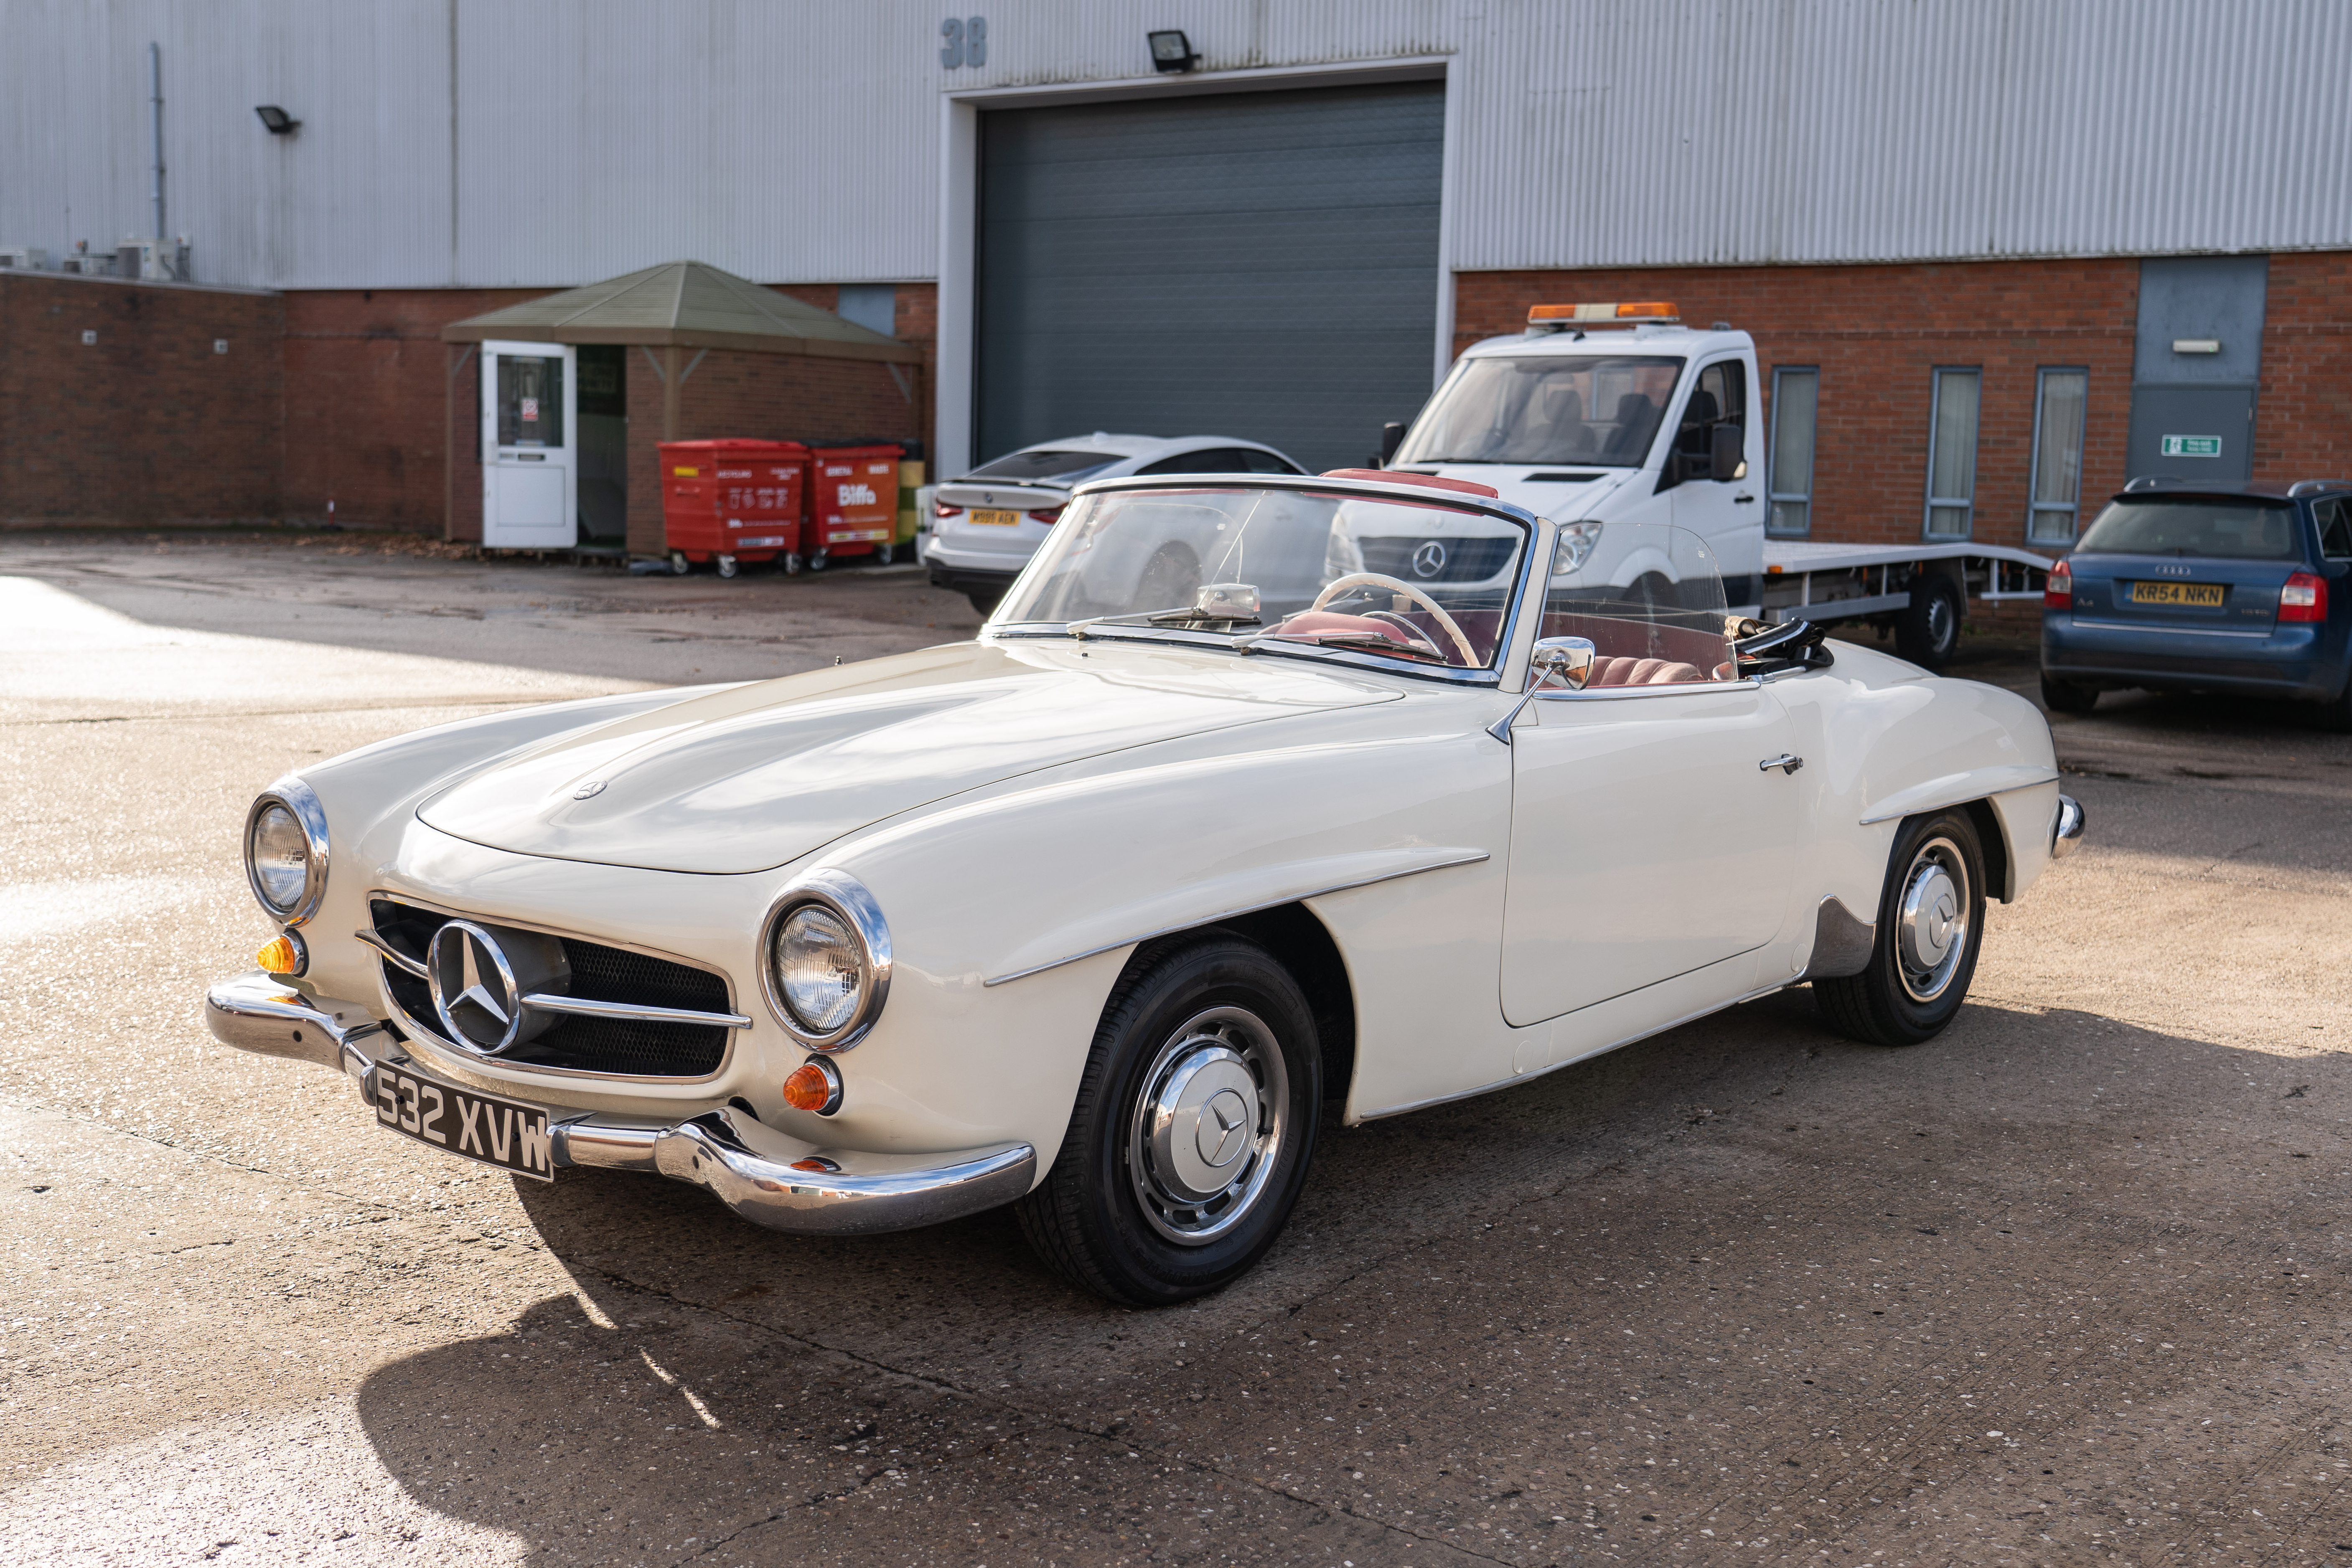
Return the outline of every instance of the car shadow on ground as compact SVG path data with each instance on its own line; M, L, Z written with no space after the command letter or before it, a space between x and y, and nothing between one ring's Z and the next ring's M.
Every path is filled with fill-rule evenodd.
M525 1540L538 1561L1084 1561L1118 1556L1293 1561L1332 1546L1358 1563L1445 1562L1450 1540L1514 1561L1554 1562L1573 1543L1729 1555L1725 1499L1769 1520L1782 1542L1905 1543L1947 1504L1945 1561L2009 1537L2038 1552L2180 1546L2190 1515L2150 1519L2133 1489L2179 1484L2213 1544L2272 1526L2265 1491L2326 1436L2278 1400L2270 1372L2326 1385L2346 1368L2304 1328L2341 1305L2343 1281L2294 1266L2295 1247L2321 1243L2350 1183L2339 1120L2352 1105L2352 1058L2276 1058L2082 1013L1971 1005L1945 1037L1906 1052L1861 1047L1824 1034L1804 993L1784 993L1484 1100L1330 1134L1295 1224L1256 1272L1222 1294L1168 1312L1127 1312L1064 1287L1032 1258L1005 1210L905 1235L816 1243L757 1231L686 1185L618 1175L523 1186L526 1211L578 1288L531 1308L512 1335L448 1344L382 1368L361 1389L360 1415L387 1470L420 1502ZM1325 1359L1334 1342L1368 1352L1355 1375Z

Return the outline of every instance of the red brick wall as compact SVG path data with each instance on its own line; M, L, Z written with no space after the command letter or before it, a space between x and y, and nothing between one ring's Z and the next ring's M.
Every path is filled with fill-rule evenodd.
M0 526L124 525L271 521L281 512L283 308L277 295L0 271ZM96 343L84 345L83 331L96 331ZM227 353L215 353L215 340L226 340Z
M2270 260L2253 467L2256 479L2285 482L2312 478L2352 478L2352 252L2274 254Z
M1521 331L1531 303L1671 299L1688 324L1726 321L1755 336L1762 380L1757 403L1769 432L1770 378L1775 365L1816 366L1820 373L1811 537L1822 541L1903 542L1923 535L1933 367L1982 367L1973 538L1985 542L2023 545L2037 367L2083 367L2090 373L2082 498L2089 509L2124 483L2138 275L2136 259L2113 259L1877 266L1727 268L1458 274L1455 350L1486 336Z
M431 531L465 542L480 539L481 479L477 448L479 361L438 339L446 323L541 296L545 290L309 290L287 295L285 504L288 515L315 521L331 498L339 522ZM929 367L936 333L936 289L910 283L898 288L899 334L924 348L924 365L899 367L914 392L910 404L878 363L711 353L686 381L682 434L833 439L873 434L908 436L927 433L930 401ZM630 537L632 549L657 549L660 530L654 447L662 428L661 382L634 347L625 362L630 417ZM838 302L836 286L788 286L779 290L829 310ZM797 371L748 369L735 361L803 366ZM730 390L745 399L740 408L723 402Z

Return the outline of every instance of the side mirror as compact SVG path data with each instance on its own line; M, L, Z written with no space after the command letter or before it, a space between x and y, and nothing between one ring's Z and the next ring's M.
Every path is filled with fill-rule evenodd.
M1717 481L1727 481L1741 479L1745 476L1744 431L1739 426L1720 424L1713 427L1710 437L1709 478Z
M1531 658L1531 668L1537 678L1534 685L1549 681L1570 690L1582 690L1590 681L1596 656L1595 645L1590 640L1577 636L1539 639L1535 645Z
M1596 655L1595 645L1589 639L1575 636L1538 639L1530 655L1530 678L1526 689L1507 713L1488 728L1487 732L1505 745L1511 745L1511 727L1545 684L1554 683L1571 691L1584 689L1591 678Z
M1407 427L1402 422L1391 421L1383 424L1380 462L1380 467L1386 468L1393 458L1402 443Z

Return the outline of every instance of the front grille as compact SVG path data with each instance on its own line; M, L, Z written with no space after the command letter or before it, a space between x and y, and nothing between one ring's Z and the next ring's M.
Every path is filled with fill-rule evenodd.
M1366 570L1411 583L1420 581L1454 583L1482 582L1505 569L1519 542L1515 537L1445 537L1426 539L1408 537L1379 537L1360 539L1360 545ZM1432 543L1444 552L1443 563L1427 574L1416 569L1415 553Z
M545 1030L497 1060L579 1072L637 1077L698 1079L715 1073L725 1058L729 1030L719 1026L562 1016ZM723 977L687 964L570 937L559 937L572 974L566 994L582 999L717 1013L733 1012ZM375 934L396 952L421 963L433 935L451 917L388 899L370 900ZM385 959L381 964L388 994L409 1017L436 1035L442 1033L425 981Z

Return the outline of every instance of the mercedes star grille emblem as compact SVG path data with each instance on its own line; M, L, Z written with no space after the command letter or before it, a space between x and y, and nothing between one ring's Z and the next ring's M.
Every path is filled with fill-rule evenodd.
M437 1016L452 1043L486 1055L497 1055L515 1044L524 1024L520 991L508 955L488 931L466 921L450 921L434 933L427 953L427 980Z
M1436 578L1444 570L1447 558L1447 553L1442 542L1433 540L1423 542L1413 552L1411 558L1412 567L1416 576L1425 580Z

